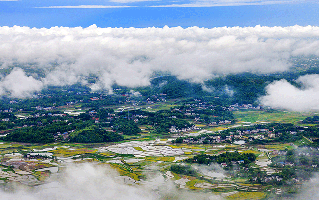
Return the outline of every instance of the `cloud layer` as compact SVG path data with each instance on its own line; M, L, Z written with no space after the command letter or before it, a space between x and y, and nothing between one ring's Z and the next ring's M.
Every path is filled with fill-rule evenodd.
M263 104L267 106L270 106L274 108L279 108L291 110L296 111L304 111L319 110L319 74L313 75L308 75L300 77L297 81L299 83L304 87L300 89L292 85L285 80L276 81L269 85L268 85L266 89L268 94L260 99Z
M188 3L179 3L169 4L157 6L151 6L154 7L208 7L227 6L238 6L257 5L267 5L280 4L299 3L303 2L304 1L297 0L291 1L293 0L286 1L288 0L193 0L195 1L191 1Z
M75 8L90 9L94 9L99 8L97 9L105 8L109 9L114 8L122 8L135 7L133 6L120 6L104 5L77 5L75 6L54 6L38 7L35 8L50 8L54 9L59 8Z
M15 26L11 27L0 27L0 63L4 69L15 63L43 72L45 76L41 78L36 74L26 75L20 70L16 69L7 77L3 77L0 83L0 92L4 94L9 92L12 96L19 97L25 96L48 85L69 85L79 82L86 84L88 75L94 75L98 77L98 82L91 87L97 89L111 89L112 84L116 83L123 86L135 87L148 85L152 74L159 71L168 72L182 79L200 82L213 77L217 74L239 73L243 72L270 73L288 70L290 66L289 60L290 56L300 56L319 55L319 27L308 26L276 27L225 27L208 29L196 27L184 28L179 27L147 28L99 28L94 25L87 28L78 27L74 28L63 27L41 28L42 29ZM17 91L15 86L6 83L14 80L18 76L21 84L29 85Z
M315 0L306 0L308 1L302 0L192 0L188 1L179 1L181 2L174 1L168 2L162 1L161 3L163 4L159 5L155 5L150 7L211 7L230 6L247 6L252 5L261 6L265 5L286 4L292 4L313 3L317 3L317 1Z

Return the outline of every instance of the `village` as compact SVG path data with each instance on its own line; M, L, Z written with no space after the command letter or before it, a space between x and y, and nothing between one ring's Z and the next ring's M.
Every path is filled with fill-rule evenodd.
M0 138L4 140L0 144L1 154L0 187L7 188L14 183L33 187L50 182L51 178L61 173L71 164L79 165L86 163L110 167L118 173L121 180L125 184L137 186L146 183L149 172L160 173L165 180L171 180L178 189L212 194L228 199L243 199L250 197L255 199L272 198L280 198L289 191L298 189L305 182L309 180L309 174L303 169L308 169L312 172L317 172L319 164L314 158L319 158L319 149L312 145L316 144L315 127L301 122L306 118L312 119L313 114L305 115L271 110L260 105L244 104L222 105L217 97L209 100L194 98L176 101L166 100L164 95L155 96L144 100L138 99L130 92L125 95L118 96L125 104L116 103L107 107L86 107L71 103L66 106L52 106L48 107L37 105L31 111L10 109L1 110L3 130ZM187 160L200 156L227 156L231 154L247 155L252 154L257 158L249 164L243 158L211 163L207 165L198 163L188 164ZM87 101L96 104L102 102L104 97L92 95ZM276 121L266 120L280 114L280 119ZM298 170L298 177L293 173L285 173L292 169ZM36 141L45 134L41 141L47 141L44 145ZM20 139L15 142L11 139ZM176 171L174 166L181 170ZM14 133L14 138L9 136ZM307 144L311 146L306 149Z
M287 149L297 148L296 144L291 143L272 145L252 144L254 140L263 140L274 139L279 136L268 128L256 128L251 124L241 122L241 130L232 130L239 124L222 124L229 127L220 131L212 131L210 124L204 127L200 124L178 131L172 127L170 137L163 139L148 140L149 135L146 131L137 139L116 144L98 144L94 145L76 144L49 144L43 146L4 142L0 143L1 153L1 183L4 188L8 183L15 182L29 186L42 184L50 180L50 176L59 172L70 163L104 163L117 170L126 184L138 184L145 178L143 174L148 172L148 165L157 165L165 178L173 180L177 187L181 189L202 190L210 191L223 197L231 199L237 196L253 195L258 199L274 195L280 196L287 188L281 186L273 187L273 184L282 182L284 178L280 173L284 166L294 166L293 162L281 161L272 159L287 156ZM168 168L173 164L181 165L183 161L197 155L205 154L210 155L220 155L226 152L236 152L243 153L253 153L258 156L252 167L241 167L243 161L232 161L230 166L224 162L211 167L209 171L196 170L199 175L193 176L177 174ZM316 155L319 150L311 147L311 149L299 152L298 156L308 157ZM307 177L295 177L291 179L296 186L307 180ZM241 173L247 174L250 170L254 177L241 177ZM145 118L145 115L135 115L131 114L132 119ZM308 160L308 164L315 170L317 165ZM296 135L298 131L289 131L289 135ZM178 142L178 138L183 138L182 142ZM95 112L90 111L93 118ZM115 117L114 113L107 117ZM59 118L65 114L58 114ZM194 164L194 169L198 168Z

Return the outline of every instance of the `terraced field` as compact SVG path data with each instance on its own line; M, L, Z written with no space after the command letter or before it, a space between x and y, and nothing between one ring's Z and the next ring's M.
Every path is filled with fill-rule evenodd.
M142 141L134 141L110 145L111 144L101 144L93 148L88 148L80 144L70 146L66 144L63 145L57 144L53 146L26 146L22 149L20 145L11 143L4 143L0 144L2 151L2 168L0 178L5 182L19 182L20 184L35 185L48 181L53 174L57 173L70 163L99 163L110 166L118 172L120 176L124 178L126 183L133 184L139 184L146 179L151 170L159 172L168 179L174 180L175 187L187 190L191 190L199 192L209 192L227 199L262 199L268 194L261 191L264 191L264 187L248 184L246 179L239 179L233 178L225 172L221 166L213 166L204 168L200 166L193 166L197 172L196 176L183 175L170 172L169 166L173 163L182 163L183 160L201 153L206 153L212 155L216 155L231 150L236 150L242 153L253 153L262 157L265 154L257 148L253 148L240 145L227 144L221 145L172 145L169 138L164 140ZM282 146L269 146L269 152L272 149L280 149ZM30 158L24 157L28 154L38 158ZM7 166L14 166L12 169ZM45 158L44 155L50 155Z

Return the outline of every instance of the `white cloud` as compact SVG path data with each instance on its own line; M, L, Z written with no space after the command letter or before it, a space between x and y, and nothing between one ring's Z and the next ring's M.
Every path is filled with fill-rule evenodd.
M4 94L8 93L11 97L21 98L28 97L34 92L39 91L41 91L43 87L43 83L42 82L37 80L30 76L26 76L26 75L22 69L16 68L10 73L10 74L5 77L3 81L0 82L0 93Z
M99 5L78 5L76 6L55 6L39 7L34 7L37 8L81 8L85 9L100 8L122 8L135 7L133 6L115 6Z
M266 87L267 92L268 94L260 99L263 104L275 108L279 108L296 111L304 111L319 110L319 74L313 75L308 75L300 77L297 81L304 87L300 89L292 85L285 80L276 81Z
M42 29L15 26L11 27L0 27L0 61L2 68L17 63L22 65L33 63L32 67L45 72L45 77L30 82L38 83L40 88L49 85L69 85L79 82L86 85L89 74L99 77L97 83L92 88L111 89L112 83L132 87L149 85L152 74L158 71L168 72L182 79L200 82L213 77L217 74L239 73L243 72L264 73L278 72L288 70L290 66L289 60L290 56L300 56L319 55L319 27L308 26L276 27L225 27L209 29L205 28L191 27L186 29L179 27L170 28L166 26L162 28L99 28L94 25L87 28L77 27L73 28L65 27L40 28ZM31 92L27 87L25 90Z
M110 0L110 2L125 3L131 3L140 2L155 1L160 1L158 0Z

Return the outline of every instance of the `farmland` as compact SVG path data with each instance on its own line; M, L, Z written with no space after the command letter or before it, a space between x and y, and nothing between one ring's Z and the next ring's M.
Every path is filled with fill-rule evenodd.
M88 109L78 110L76 115L58 109L57 114L45 114L29 113L25 126L26 130L36 130L40 134L43 126L52 132L54 142L50 142L46 144L9 141L5 140L0 143L1 158L0 184L5 188L15 183L32 187L50 182L53 177L64 172L70 165L81 165L85 163L111 169L117 172L117 176L130 186L140 187L153 179L151 174L158 174L165 180L171 182L177 190L190 191L216 197L228 199L259 199L293 197L291 190L298 191L300 183L307 182L311 176L301 169L305 167L310 167L312 172L317 172L317 163L308 156L318 157L319 153L315 145L316 133L311 129L305 128L301 121L308 117L314 116L314 113L303 113L267 110L260 110L253 108L234 111L233 117L226 108L213 112L210 104L199 101L193 102L171 101L146 105L137 110L129 106L114 106L101 109ZM219 161L206 164L198 163L189 164L187 160L201 156L210 156L218 158L231 155L254 155L255 159L251 162L233 157L225 161ZM299 177L285 172L294 166L303 175ZM17 131L21 132L19 127L15 127L7 133ZM24 119L15 119L15 124L22 123ZM300 155L299 151L311 153ZM288 185L293 180L296 184ZM295 159L291 159L291 155L295 155ZM209 114L214 112L214 118Z

